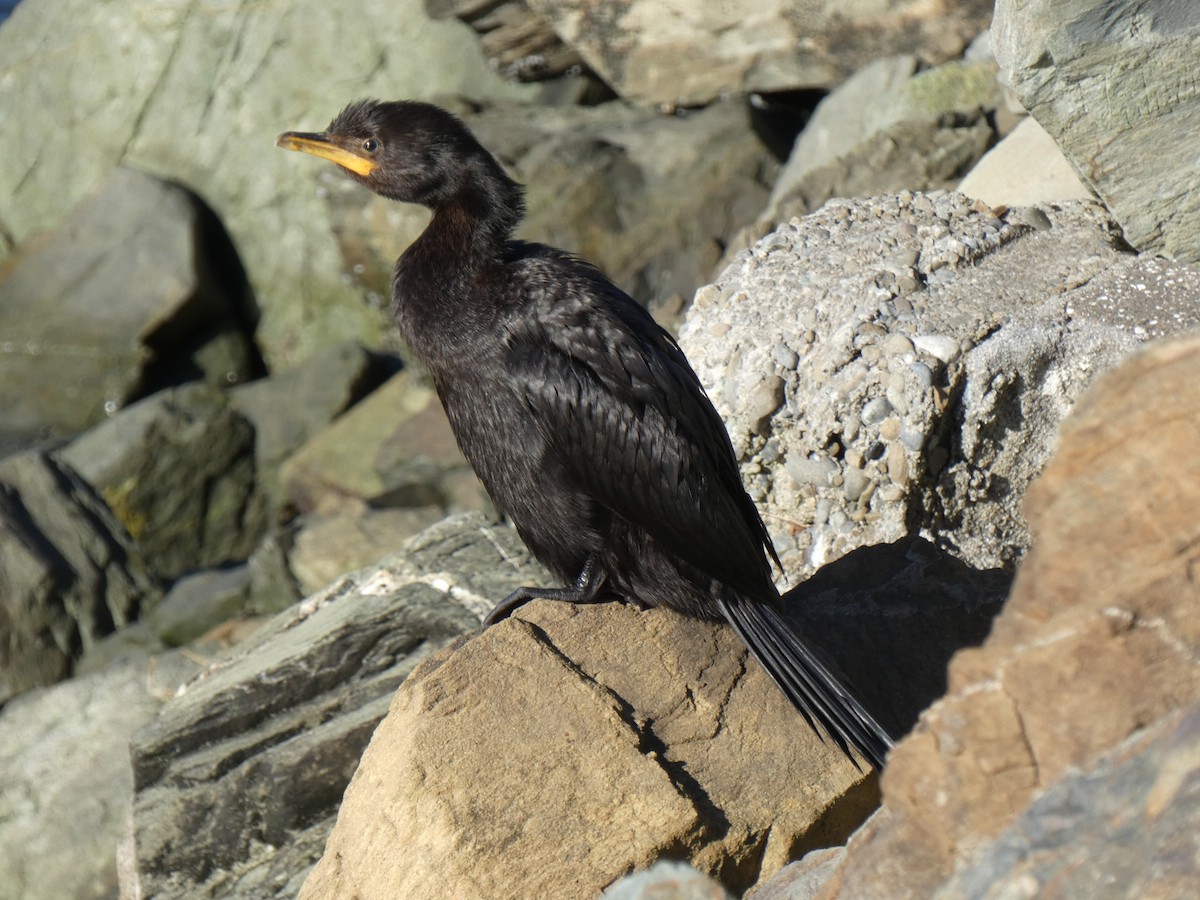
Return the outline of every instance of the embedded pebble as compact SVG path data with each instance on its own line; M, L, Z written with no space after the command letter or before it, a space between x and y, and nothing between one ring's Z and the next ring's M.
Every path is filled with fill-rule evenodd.
M891 333L882 343L882 350L889 356L894 357L912 353L914 350L914 344L907 336L897 333Z
M838 466L835 461L827 457L800 457L793 455L788 457L785 466L787 472L797 484L808 484L816 486L828 486L831 482L832 477L838 472Z
M772 352L775 360L783 369L788 370L795 369L800 359L799 354L782 342L777 342L773 345Z
M952 361L960 354L961 344L958 339L946 335L934 334L918 335L912 338L912 343L917 350L928 354L946 364Z
M844 471L842 488L843 494L848 501L856 502L867 488L870 483L870 477L861 469L849 468Z
M874 426L886 419L895 409L886 398L877 397L865 404L860 415L861 422L868 426Z

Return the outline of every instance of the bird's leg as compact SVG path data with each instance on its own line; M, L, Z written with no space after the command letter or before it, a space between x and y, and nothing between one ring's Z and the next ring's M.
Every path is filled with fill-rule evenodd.
M571 585L558 588L543 588L519 587L495 606L484 619L482 624L485 629L509 616L528 601L535 599L547 599L579 604L601 603L604 598L601 592L607 578L598 565L594 556L589 556L575 582Z

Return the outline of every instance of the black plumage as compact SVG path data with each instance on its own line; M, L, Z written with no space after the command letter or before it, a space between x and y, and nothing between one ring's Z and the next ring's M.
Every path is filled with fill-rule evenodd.
M507 514L532 552L566 586L552 589L524 588L502 601L486 621L491 624L534 596L581 603L620 598L704 618L727 620L795 706L848 753L850 745L878 768L892 742L888 734L783 619L770 565L779 562L762 519L741 483L736 457L721 421L680 348L646 311L586 262L551 247L509 239L524 210L522 190L454 115L424 103L362 101L351 104L320 134L282 134L276 144L331 159L383 197L429 206L434 212L429 226L396 262L391 309L404 340L429 369L458 442L499 509Z

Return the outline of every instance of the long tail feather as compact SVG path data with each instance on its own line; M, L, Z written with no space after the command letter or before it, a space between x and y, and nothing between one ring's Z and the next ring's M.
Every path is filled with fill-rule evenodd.
M853 762L850 746L877 769L883 769L885 755L893 744L893 739L845 685L770 605L730 597L717 601L722 613L777 685L819 735L823 730Z

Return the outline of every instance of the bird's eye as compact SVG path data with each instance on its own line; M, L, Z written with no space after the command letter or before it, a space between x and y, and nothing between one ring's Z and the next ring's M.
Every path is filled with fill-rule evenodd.
M374 138L369 138L363 141L362 146L363 150L368 153L375 153L379 148L379 141Z

